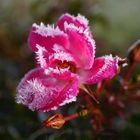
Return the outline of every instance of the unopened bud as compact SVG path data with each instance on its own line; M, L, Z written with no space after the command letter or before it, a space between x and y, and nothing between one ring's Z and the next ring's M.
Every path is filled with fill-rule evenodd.
M128 52L128 56L127 56L130 62L131 63L136 62L134 61L139 62L140 62L140 39L133 44L132 45L129 49Z
M59 129L64 125L65 121L65 120L62 114L57 114L59 113L53 115L49 117L48 116L48 120L47 118L43 123L43 126L47 128L48 127L54 128L55 129Z

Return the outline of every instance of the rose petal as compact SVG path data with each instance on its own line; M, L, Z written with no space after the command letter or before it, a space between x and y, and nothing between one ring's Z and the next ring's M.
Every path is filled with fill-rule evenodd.
M51 67L47 67L49 68L45 69L45 74L50 75L55 78L59 80L70 80L72 75L75 75L69 71L70 70L66 68L64 69L60 69L57 67L55 68Z
M68 39L67 35L62 31L59 28L59 27L54 28L54 26L46 26L42 23L39 25L33 24L33 26L28 38L28 42L30 47L33 51L37 51L37 47L36 46L37 44L41 46L45 47L48 52L52 52L52 47L55 43L56 44L63 46L68 45L69 42Z
M67 80L58 80L55 78L45 74L44 70L40 68L38 68L32 70L26 74L19 84L17 88L17 93L16 100L17 98L17 103L21 103L27 106L33 111L39 111L43 112L57 109L58 107L70 102L74 101L76 100L77 90L78 81L76 77L71 77L71 79Z
M88 30L84 30L84 32L81 28L77 28L76 26L68 24L69 23L65 23L66 32L69 38L70 44L69 46L65 46L66 48L72 55L76 61L77 62L77 66L82 68L85 69L90 69L92 66L94 61L95 53L95 44L94 40L90 37L87 31Z
M88 20L83 16L79 14L77 14L79 15L75 17L67 13L63 15L58 19L57 24L58 25L60 29L64 31L65 29L64 25L66 21L68 24L72 24L78 27L80 27L84 29L90 28L88 26Z
M42 68L47 68L49 63L49 57L50 53L45 49L46 48L37 44L36 46L37 50L36 52L35 50L36 56L36 60L38 65Z
M64 47L57 44L54 44L53 48L51 49L55 52L50 53L42 46L41 46L37 44L36 46L38 50L34 53L36 53L36 58L37 62L41 68L45 68L46 69L51 68L55 68L59 66L59 64L66 62L66 63L70 63L70 62L76 65L76 62L73 57L72 54L65 50L67 49L63 48Z
M110 54L110 56L107 56L96 58L92 67L90 70L79 70L80 80L82 83L87 84L94 84L100 82L102 80L106 80L110 79L115 76L118 72L118 62L119 58L117 57L113 58Z

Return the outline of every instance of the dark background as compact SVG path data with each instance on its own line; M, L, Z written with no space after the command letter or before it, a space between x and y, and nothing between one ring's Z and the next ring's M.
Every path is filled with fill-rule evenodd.
M16 87L19 81L27 71L34 67L34 57L31 51L28 47L27 42L28 34L34 22L38 23L42 22L46 23L55 23L59 16L66 12L75 15L78 13L85 15L89 20L94 39L96 40L96 56L98 56L112 53L122 57L126 57L127 51L130 45L140 37L140 0L0 0L0 139L3 140L45 140L43 139L52 140L90 140L94 137L91 131L88 118L78 118L66 124L63 128L59 130L45 129L41 127L41 122L51 113L42 113L32 112L22 105L18 105L15 101ZM114 124L115 134L119 136L119 139L140 139L140 103L138 102L133 105L133 108L126 107L126 113L132 113L126 122L118 117L114 118ZM72 104L65 106L55 112L67 114L73 113L75 110L76 103L72 103ZM110 133L101 133L100 140L111 139L111 137L107 138ZM135 69L133 73L137 73L140 69Z

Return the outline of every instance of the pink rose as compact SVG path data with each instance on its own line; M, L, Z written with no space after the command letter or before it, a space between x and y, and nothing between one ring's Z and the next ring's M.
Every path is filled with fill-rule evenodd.
M93 39L90 29L88 25L88 20L83 16L79 14L77 17L72 16L68 14L65 14L60 17L55 25L46 25L46 26L42 23L39 25L34 24L28 38L29 45L30 47L36 55L36 60L39 66L39 67L32 70L27 73L24 77L19 84L17 88L17 93L16 100L17 98L17 103L21 103L27 106L34 111L41 111L43 112L57 109L60 106L64 105L73 101L76 101L76 97L78 93L78 85L85 84L95 84L103 80L110 79L117 74L118 70L118 57L113 58L112 55L95 58L95 42Z

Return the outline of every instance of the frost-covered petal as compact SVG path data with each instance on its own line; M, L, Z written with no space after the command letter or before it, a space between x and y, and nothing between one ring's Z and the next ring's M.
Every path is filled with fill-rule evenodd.
M41 68L45 68L45 69L49 67L55 67L59 64L56 63L59 62L63 63L64 61L69 62L71 62L76 63L71 53L68 52L64 47L57 44L54 44L52 48L52 52L51 53L46 50L45 47L41 46L37 44L36 46L37 50L36 52L35 50L36 55L37 65L38 63Z
M65 24L65 29L67 34L69 38L70 45L69 46L65 46L66 48L72 55L77 62L77 66L82 68L84 69L88 69L92 67L94 61L95 53L95 43L93 39L89 35L87 30L82 30L82 29L77 27L74 25L68 24L66 21Z
M73 24L78 27L82 27L80 28L85 29L89 28L88 25L88 20L83 16L79 14L76 16L77 17L71 15L67 13L63 15L58 19L57 24L61 30L65 31L65 29L64 25L66 21L68 24Z
M74 62L76 61L70 61L74 59L70 57L69 59L69 54L65 53L67 54L63 53L65 54L61 53L63 54L59 53L61 54L58 53L57 55L59 56L55 57L57 56L53 56L49 59L51 59L49 65L49 67L45 69L45 73L49 75L51 75L56 78L61 80L63 79L67 80L71 79L72 74L74 77L74 75L78 77L78 75L76 73L76 64ZM51 55L55 55L57 54L53 54Z
M74 101L76 100L77 90L78 81L76 77L71 77L71 79L67 80L58 80L55 78L45 74L44 69L38 68L36 68L27 73L24 77L19 84L17 88L17 95L16 97L17 103L21 103L27 106L32 110L35 111L39 111L43 112L57 109L58 107L70 102Z
M80 82L84 83L85 84L94 84L100 82L102 80L106 80L110 79L115 76L118 72L118 62L119 58L117 57L113 58L110 54L110 56L107 56L96 58L92 67L90 70L80 70L79 72L80 78Z
M62 69L57 67L53 68L54 67L48 67L47 70L46 68L44 72L46 72L44 73L51 76L59 80L70 80L72 75L74 74L70 72L69 68L66 68Z
M52 52L52 47L55 43L56 44L63 46L68 45L69 42L68 39L67 35L62 31L58 28L60 27L55 27L52 25L53 26L48 25L46 26L42 23L39 25L33 24L32 29L30 32L28 39L28 43L30 48L34 51L37 51L36 43L37 44L41 46L45 47L48 52Z
M57 44L54 44L53 48L52 48L54 52L49 56L49 60L51 61L55 60L59 60L63 62L64 61L68 61L66 62L71 61L75 61L72 55L69 51L65 49L66 47L61 46Z
M37 51L35 51L36 55L36 60L38 65L42 68L47 68L49 61L49 57L50 53L45 49L46 48L37 44L36 45Z

